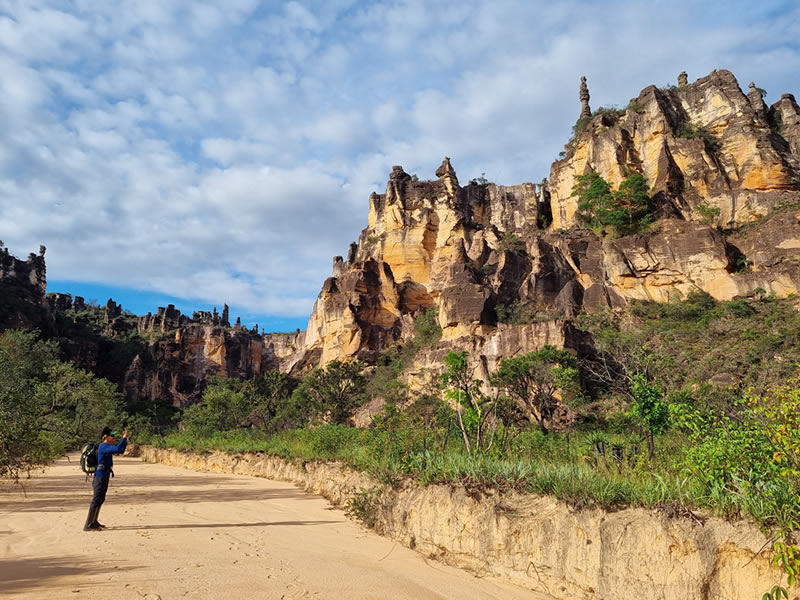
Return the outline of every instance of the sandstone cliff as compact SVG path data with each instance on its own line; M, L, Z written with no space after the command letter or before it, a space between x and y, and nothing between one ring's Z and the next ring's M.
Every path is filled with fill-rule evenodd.
M409 338L413 318L429 307L436 307L443 334L440 346L420 355L408 378L425 366L435 366L447 348L460 347L472 353L479 376L487 374L501 358L552 343L578 349L583 340L570 321L579 311L622 306L634 299L672 301L700 289L722 301L764 290L783 298L800 290L800 110L790 94L768 108L754 84L746 96L729 71L716 71L701 79L669 89L648 87L623 110L603 110L591 116L587 90L583 115L562 159L552 164L550 178L542 183L507 186L474 182L462 187L447 157L431 181L416 181L399 166L393 167L385 193L370 195L368 225L345 258L335 256L332 275L323 286L296 354L283 367L304 363L312 351L322 363L355 357L370 360L391 344ZM645 233L618 238L593 233L576 221L577 199L571 195L577 175L595 171L616 187L631 172L647 178L658 221ZM507 325L497 320L512 307L525 312L524 324Z
M169 399L174 406L186 407L199 399L206 384L215 376L249 379L259 376L267 370L279 367L272 346L261 336L240 328L234 329L192 323L186 324L151 341L135 357L125 373L122 385L126 398L134 402L145 402L151 399Z

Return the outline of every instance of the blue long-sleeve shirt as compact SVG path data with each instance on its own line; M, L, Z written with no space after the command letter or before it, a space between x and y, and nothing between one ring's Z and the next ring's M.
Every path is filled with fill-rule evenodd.
M97 451L98 457L98 464L97 469L94 474L95 477L100 476L109 476L113 466L113 454L121 454L125 449L127 445L127 438L123 437L119 444L115 445L104 443L100 444Z

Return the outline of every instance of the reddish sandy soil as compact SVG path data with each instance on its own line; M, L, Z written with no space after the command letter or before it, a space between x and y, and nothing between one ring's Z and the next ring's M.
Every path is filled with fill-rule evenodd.
M358 526L323 500L285 483L237 475L200 473L172 467L144 463L135 458L115 458L115 473L99 520L108 527L103 532L82 532L92 489L79 469L76 456L61 459L41 473L23 481L25 492L7 482L0 483L0 598L58 599L105 598L141 600L204 599L450 599L547 600L545 596L501 582L443 566Z

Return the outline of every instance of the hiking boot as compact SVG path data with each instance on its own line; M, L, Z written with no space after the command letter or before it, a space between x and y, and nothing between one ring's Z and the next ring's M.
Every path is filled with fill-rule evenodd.
M101 507L98 507L95 511L93 517L93 525L96 525L102 529L104 529L106 525L101 524L97 519L98 519Z
M99 508L90 508L85 525L83 529L84 531L88 531L101 530L101 526L95 521L99 513Z

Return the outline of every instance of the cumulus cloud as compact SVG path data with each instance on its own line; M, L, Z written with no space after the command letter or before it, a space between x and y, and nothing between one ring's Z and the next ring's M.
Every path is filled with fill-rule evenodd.
M625 104L646 85L671 83L682 69L695 79L716 68L729 68L745 83L752 80L769 91L768 102L793 89L800 66L800 6L788 1L705 3L576 0L562 3L516 0L295 0L280 2L257 0L107 2L103 0L0 0L0 113L5 133L0 139L0 238L19 256L46 244L50 280L92 282L157 292L210 304L229 303L264 323L264 315L301 317L309 312L334 254L343 254L366 222L368 193L383 190L390 166L398 163L423 178L430 178L444 155L450 156L462 182L485 172L491 180L507 184L541 180L567 138L579 110L578 77L587 75L594 105Z

